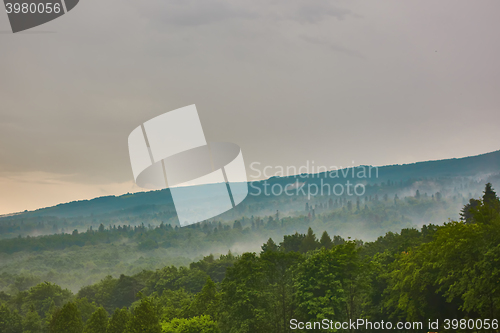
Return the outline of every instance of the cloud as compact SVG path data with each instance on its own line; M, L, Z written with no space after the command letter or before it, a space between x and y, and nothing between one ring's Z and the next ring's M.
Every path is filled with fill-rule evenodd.
M301 36L302 39L307 42L313 44L326 47L327 48L333 51L349 55L350 56L356 57L364 59L365 58L360 52L346 48L333 42L332 42L314 37L306 36Z
M246 6L238 2L215 0L170 0L166 1L163 0L159 1L150 1L146 7L143 2L139 4L137 10L149 19L159 22L166 25L189 26L196 26L205 25L227 20L240 18L247 19L255 18L256 14Z
M286 17L288 19L297 21L303 23L316 23L326 19L333 18L338 20L342 20L353 13L349 10L344 8L340 8L331 1L314 0L306 1L298 0L300 1L293 1L292 9ZM286 7L286 4L282 5Z
M336 1L326 0L258 0L254 1L204 0L162 0L148 2L148 7L141 3L136 9L149 19L165 25L182 26L199 26L212 24L228 20L263 20L275 22L284 21L295 21L301 23L313 24L331 18L342 20L353 13L350 10L337 6Z

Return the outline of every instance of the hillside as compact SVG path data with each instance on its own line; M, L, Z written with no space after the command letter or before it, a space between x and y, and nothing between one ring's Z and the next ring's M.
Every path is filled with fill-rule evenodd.
M490 153L464 158L422 162L411 164L383 166L377 168L365 166L340 170L335 173L305 174L286 177L274 177L261 181L249 183L250 195L236 208L218 216L214 220L230 222L243 217L274 215L278 209L283 216L298 216L304 213L305 203L318 206L316 212L333 208L333 203L339 200L346 205L349 200L355 205L357 200L361 200L361 206L372 200L402 198L415 195L417 190L422 194L430 197L439 192L439 196L456 200L457 205L461 205L471 197L479 197L485 182L491 182L496 186L500 177L500 150ZM21 235L39 235L60 232L69 232L77 228L80 232L92 227L97 228L101 223L106 226L117 224L138 225L142 224L156 226L162 223L179 225L169 188L165 190L142 192L117 196L108 196L62 204L33 211L25 212L0 218L0 238L9 238ZM365 192L360 196L350 196L345 193L338 195L331 193L313 193L315 183L320 189L323 184L329 184L331 189L334 184L344 184L348 181L354 184L362 184ZM276 184L284 188L298 182L304 184L305 194L298 191L292 196L269 191ZM449 218L458 218L456 216L438 215L430 222L440 223ZM366 175L370 167L372 172L370 177L359 177L359 171L365 170Z

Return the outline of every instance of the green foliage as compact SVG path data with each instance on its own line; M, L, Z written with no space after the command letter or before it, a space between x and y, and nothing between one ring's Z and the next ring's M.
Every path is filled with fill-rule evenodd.
M48 281L77 292L82 286L92 285L110 275L117 279L121 274L134 279L142 270L153 271L168 266L187 266L194 260L207 253L227 253L228 249L237 248L241 251L261 251L257 245L271 238L277 243L286 234L282 244L285 251L306 252L321 245L309 236L303 245L303 238L308 236L308 228L329 233L346 234L356 230L353 236L374 239L390 230L395 231L429 222L441 223L449 217L458 217L458 209L462 203L462 193L471 191L476 196L479 190L474 184L452 192L447 191L439 202L424 195L417 199L412 196L404 197L404 193L415 192L414 186L427 187L428 193L435 193L450 182L435 179L424 181L409 180L400 186L387 186L385 182L377 184L367 184L363 208L350 210L346 209L349 197L322 196L310 197L252 197L240 205L243 211L234 216L224 216L218 221L207 221L184 228L175 228L174 212L145 209L141 215L125 215L124 211L103 216L83 217L87 212L77 209L82 214L78 217L51 218L43 216L0 218L4 223L0 223L0 237L20 234L27 237L0 240L2 263L0 270L0 290L12 295L40 281ZM110 294L104 309L111 313L115 307L128 306L137 300L133 292L147 281L139 280L128 285L130 292ZM226 268L232 264L229 259L211 267L212 273L200 268L216 283L220 283L224 277ZM184 281L184 288L192 293L200 292L207 277L200 273L193 288L189 279ZM400 198L395 205L392 201L375 200L376 195L381 197L388 193L391 197L399 193ZM47 226L51 231L55 225L56 234L48 236L28 237L29 232L48 233ZM102 198L93 203L119 201L122 205L130 196L116 198ZM303 210L306 200L311 208L307 213ZM54 214L67 208L58 207L51 210ZM103 304L89 295L88 301ZM30 215L51 213L47 211ZM277 216L275 207L281 210ZM91 211L97 214L94 205ZM439 188L431 188L439 183ZM248 218L249 212L255 216ZM76 228L78 233L71 232Z
M289 252L297 252L301 251L301 247L305 237L306 236L297 232L295 234L291 235L286 235L285 234L283 242L279 245L284 251Z
M0 278L7 280L12 295L0 292L0 332L70 332L134 333L153 332L290 333L289 321L293 318L303 321L346 321L364 318L374 321L423 321L452 318L499 318L500 310L500 201L491 186L487 184L482 200L472 201L462 209L466 214L462 222L449 222L442 225L424 225L421 229L405 228L398 233L389 232L372 242L364 243L359 240L345 240L337 235L331 238L325 230L318 242L311 226L304 235L297 231L277 245L269 234L260 254L245 253L238 257L229 253L218 258L210 255L186 267L168 266L152 271L142 271L132 276L123 274L116 278L109 276L94 284L81 288L75 299L71 292L52 283L45 282L29 287L37 279L25 274L23 278L2 274ZM293 220L274 215L268 220L273 230ZM412 197L408 201L425 206L432 200L422 193L419 198ZM248 223L255 228L268 228L262 220L252 218ZM245 220L234 224L240 233L245 233ZM388 201L378 201L376 195L372 205L384 207ZM217 226L217 234L229 231L223 226ZM326 205L313 205L318 212ZM106 310L114 312L109 322ZM398 200L397 205L404 208L405 202ZM355 214L365 214L364 210L356 210ZM318 214L314 222L323 218Z
M393 316L404 317L410 320L458 318L470 313L477 314L482 317L494 317L499 315L500 299L500 291L498 287L500 279L499 251L500 237L500 211L497 207L497 201L492 194L488 203L480 202L473 211L472 223L451 222L437 228L432 241L417 246L411 251L401 253L389 267L388 278L388 296L384 304L392 312ZM487 184L485 193L494 193Z
M276 251L278 250L278 246L276 244L273 240L274 239L270 238L269 239L262 247L262 252L272 251Z
M42 333L42 321L40 317L33 307L32 311L29 311L25 316L22 322L23 333Z
M270 304L269 312L273 319L275 332L286 332L289 320L295 316L295 301L296 285L295 274L298 266L303 260L303 256L299 253L293 252L275 251L273 252L267 252L261 255L260 259L263 264L265 273L263 277L266 285L266 292L269 294Z
M51 333L83 333L83 324L80 313L77 307L73 302L69 302L60 309L56 310L50 322L49 331Z
M166 321L174 320L172 319L177 318L183 318L188 316L189 310L192 300L192 295L188 293L184 289L174 290L165 290L162 294L159 300L162 310L162 314L161 318Z
M11 311L5 304L0 307L0 332L5 333L22 333L22 320L20 316L17 311Z
M215 283L209 278L207 278L207 282L203 288L194 298L190 306L188 311L190 316L197 316L208 315L212 318L217 318L220 304L220 295L217 291Z
M136 279L132 277L126 276L122 274L117 281L111 296L111 306L114 308L119 308L123 307L128 306L137 300L137 294L144 286L141 282Z
M64 304L72 299L73 295L68 289L63 289L59 286L48 282L43 282L31 288L26 292L18 295L22 298L18 299L25 305L21 307L25 313L33 307L42 318L49 311L51 307L62 307Z
M222 285L222 307L224 310L224 314L222 318L222 324L225 330L246 333L255 332L261 332L272 329L270 308L272 305L269 301L269 293L267 289L264 277L264 265L254 253L245 253L241 257L232 267L228 268L225 279Z
M201 260L197 262L192 263L188 266L192 269L198 269L205 272L214 282L218 283L222 282L225 276L227 268L232 266L237 259L230 252L226 255L221 255L216 261L213 255L206 256Z
M305 253L316 249L319 248L319 242L318 242L314 233L311 227L309 227L307 233L302 242L299 248L300 252Z
M125 332L127 326L131 316L128 310L124 308L125 309L116 309L113 314L110 320L109 319L109 324L107 328L106 333L121 333Z
M170 322L162 322L162 332L165 333L219 333L220 331L217 325L217 323L212 320L210 316L206 315L206 316L193 317L189 319L175 319Z
M105 333L107 332L108 322L108 314L104 308L100 307L95 311L87 322L84 329L83 333Z
M136 301L138 292L143 289L144 285L139 279L132 277L126 276L122 274L119 279L115 279L110 276L108 276L100 282L94 285L84 287L78 292L77 297L82 298L86 298L91 301L104 307L107 311L111 312L118 308L129 306L135 301Z
M113 305L113 295L118 281L111 276L107 276L98 283L93 285L81 288L77 295L78 298L86 298L89 302L93 302L102 306L109 311L113 311L115 307Z
M320 244L322 248L323 247L328 250L329 249L331 249L333 245L334 245L332 240L328 234L327 231L324 231L320 240Z
M491 183L487 183L485 187L483 198L483 203L486 205L493 206L497 206L499 202L499 199L495 191L493 190L492 185Z
M28 290L41 282L39 277L31 275L27 275L29 276L19 276L15 278L15 281L13 285L13 289L18 292L24 291Z
M77 298L74 302L76 305L81 314L83 323L84 322L85 324L87 321L98 308L95 304L96 303L91 303L86 299L88 298Z
M126 333L161 333L161 326L159 321L159 317L158 310L152 300L146 298L141 300L139 305L133 310L133 314L126 327Z
M323 249L313 254L300 266L297 281L297 298L300 317L308 321L331 319L342 321L354 319L360 314L361 300L364 285L363 280L364 266L359 254L359 250L353 240L337 246L330 250Z
M481 202L482 201L471 198L468 204L465 205L460 214L461 218L461 220L465 222L466 223L473 223L474 221L473 219L475 208L476 210L481 203Z

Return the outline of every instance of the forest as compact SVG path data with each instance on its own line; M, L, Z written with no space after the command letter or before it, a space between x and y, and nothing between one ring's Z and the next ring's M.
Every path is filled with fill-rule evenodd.
M0 332L11 333L41 332L60 333L128 332L225 333L309 331L306 325L299 329L291 323L330 323L329 328L309 326L324 332L337 332L335 325L361 319L375 323L423 323L423 327L384 330L364 327L359 331L429 332L428 322L436 322L439 326L436 332L499 332L498 323L500 316L500 200L489 182L480 199L470 199L460 211L460 219L439 225L427 224L417 228L403 228L398 232L389 231L372 242L329 234L326 230L317 236L311 223L304 223L306 230L285 235L281 238L271 237L261 244L259 251L236 254L208 255L185 265L170 264L158 269L144 269L130 275L109 276L73 291L33 275L1 275L5 288L0 293ZM206 223L179 230L163 224L156 228L140 227L99 227L89 232L20 239L0 241L0 251L5 255L14 255L22 249L36 252L43 248L55 250L111 244L121 233L138 240L138 246L168 249L176 241L195 247L200 246L197 235L203 234L205 238L258 232L259 228L270 231L281 228L288 221L277 213L264 221L260 218L236 220L232 226L215 223ZM308 214L295 219L307 222L312 217L308 209ZM355 207L345 208L345 214L353 214ZM171 244L162 244L161 239L172 239ZM345 331L354 332L349 325ZM184 234L178 240L176 234Z
M88 222L86 229L82 231L63 221L46 217L34 217L16 225L4 224L5 228L26 228L32 224L39 224L41 229L47 224L58 230L53 235L23 236L0 240L0 290L15 294L19 289L15 283L16 279L53 282L76 293L82 286L96 283L106 276L134 275L144 270L153 270L168 266L186 266L211 254L217 256L231 252L237 256L247 252L258 252L262 244L270 238L277 240L294 233L306 234L309 228L345 238L361 239L366 242L375 240L389 231L397 232L404 228L420 228L425 225L445 222L451 216L458 220L460 208L468 201L454 193L443 194L439 192L427 194L422 186L422 191L417 189L411 195L380 193L359 198L319 196L306 201L299 197L289 198L288 204L296 206L294 211L287 211L284 203L279 202L275 205L267 201L261 205L276 208L270 215L242 216L230 221L219 217L183 228L169 224L167 220L163 221L162 216L146 215L143 220L148 224L141 222L142 216L108 220L78 219L78 223ZM391 189L399 187L385 185Z
M409 226L421 227L425 223L441 224L449 218L457 219L460 208L470 198L479 198L485 183L500 184L500 151L464 158L377 167L367 166L351 167L335 171L312 173L296 175L274 176L264 180L249 181L249 196L235 208L207 222L233 225L235 220L250 220L251 216L267 219L279 210L280 218L289 217L298 218L302 215L323 215L327 212L334 213L338 209L366 212L368 207L370 213L330 221L326 219L324 225L314 223L313 228L365 239L378 237L388 231L396 231ZM0 216L0 239L57 234L71 234L76 230L81 234L92 228L96 231L102 223L106 229L126 225L132 227L170 225L174 228L179 224L169 188L163 190L122 194L118 196L108 196L59 204L55 206ZM344 187L347 182L363 186L363 195L323 193L323 185L331 189L338 185ZM317 194L298 191L291 196L271 190L295 185L298 181L307 188L317 186L322 189ZM353 231L337 225L340 221L350 225L354 222L363 222L373 229L372 224L380 224L367 234L357 234L362 228L356 227ZM384 207L397 202L406 204L385 216ZM280 237L296 231L305 232L291 228L284 230ZM330 230L331 222L335 222L336 230ZM417 202L410 202L411 199L422 199ZM402 225L393 220L405 221ZM307 203L309 211L304 211Z

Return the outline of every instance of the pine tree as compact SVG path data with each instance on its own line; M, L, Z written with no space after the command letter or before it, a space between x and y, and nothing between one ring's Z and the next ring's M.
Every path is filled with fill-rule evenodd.
M108 324L108 314L104 308L100 307L92 314L90 318L87 322L85 326L84 333L106 333Z
M261 248L262 248L262 252L273 251L278 251L278 247L275 242L274 242L272 238L268 238L270 239L266 242L268 243L263 244Z
M330 249L333 247L333 243L332 240L328 234L327 231L324 231L321 237L320 242L321 246L325 248L326 249Z
M472 199L470 199L469 203L465 205L461 211L460 216L461 216L461 220L468 224L473 223L473 210L477 208L480 204L480 200Z
M486 205L493 206L498 204L499 203L499 199L497 196L496 192L493 190L492 185L491 183L487 183L485 187L483 198L483 203Z
M319 247L317 246L319 245L315 235L311 227L310 228L309 226L307 235L305 236L300 247L300 251L304 253L314 250Z

